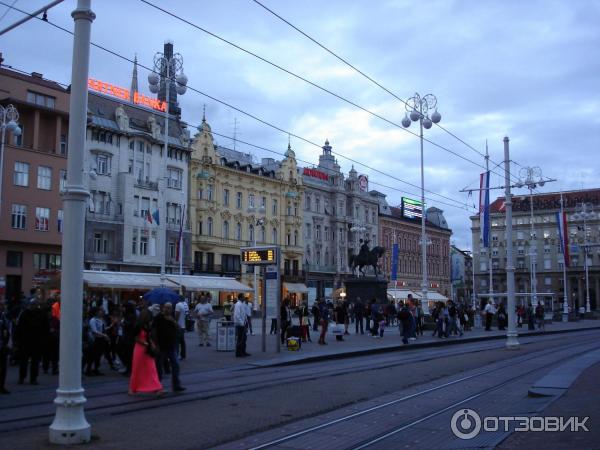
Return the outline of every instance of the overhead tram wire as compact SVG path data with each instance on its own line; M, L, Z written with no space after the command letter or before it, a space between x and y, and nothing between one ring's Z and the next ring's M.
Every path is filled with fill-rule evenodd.
M243 114L261 123L288 135L296 138L302 141L317 147L320 149L320 145L308 139L277 126L239 108L199 90L194 88L188 84L187 88L195 92ZM419 187L411 183L377 169L366 164L337 152L332 151L332 153L338 156L356 164L397 181L415 187ZM133 64L133 60L101 45L91 42L91 45L110 54L123 60ZM454 202L463 207L467 204L460 201L427 189L424 191L440 197ZM35 18L71 35L73 34L71 31L53 22L36 17ZM137 66L155 73L154 69L142 64L138 60ZM14 9L24 14L29 14L15 7ZM6 5L4 2L0 0L0 4Z
M318 46L355 71L369 81L405 105L411 107L407 102L392 91L348 61L348 60L339 55L292 23L259 1L257 0L252 0L252 1L289 26L304 36ZM485 154L477 149L443 126L439 123L435 123L435 125L479 155L485 158ZM491 163L495 162L490 159ZM498 167L499 164L495 163Z
M314 87L335 97L342 101L351 105L379 119L416 137L420 137L420 135L410 130L403 127L399 124L376 113L340 95L281 66L214 33L186 19L147 0L138 0L141 2L161 12L229 45L249 55L254 57L275 68ZM485 166L470 159L462 155L427 138L423 137L424 141L476 166L485 169Z

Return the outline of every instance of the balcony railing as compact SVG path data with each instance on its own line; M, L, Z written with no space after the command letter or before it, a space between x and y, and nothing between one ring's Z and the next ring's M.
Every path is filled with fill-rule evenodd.
M214 274L223 275L237 276L241 275L241 268L230 265L203 264L194 263L193 270L196 273Z
M151 190L158 191L158 182L147 180L149 179L141 179L139 178L135 180L135 186L138 187Z

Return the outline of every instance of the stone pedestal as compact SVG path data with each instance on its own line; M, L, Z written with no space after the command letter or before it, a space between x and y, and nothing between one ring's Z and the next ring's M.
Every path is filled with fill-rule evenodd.
M355 302L358 296L365 304L372 299L375 298L377 304L388 304L387 293L388 281L382 278L368 277L350 277L345 280L346 300L349 302Z

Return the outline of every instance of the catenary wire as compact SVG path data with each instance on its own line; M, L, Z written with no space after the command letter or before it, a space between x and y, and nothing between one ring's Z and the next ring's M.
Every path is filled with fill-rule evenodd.
M303 137L283 129L256 116L219 99L203 92L188 85L187 88L208 98L224 105L279 131L287 134L321 149L320 145ZM332 153L349 161L402 183L415 187L420 187L413 184L354 159L337 152L332 151ZM91 45L110 54L131 63L135 61L101 45L92 42ZM463 202L433 191L425 189L426 192L457 203L463 209L469 208L467 204ZM58 29L72 35L71 31L61 26L50 21L45 21L36 17L37 19L49 24ZM137 62L138 66L151 72L155 72L154 69ZM17 8L14 9L24 14L28 13ZM0 1L0 4L6 5L3 1ZM378 183L374 183L379 185L386 186Z
M186 19L147 0L138 0L143 3L161 12L229 45L249 55L254 57L275 68L314 87L335 97L342 101L351 105L381 120L414 136L420 138L418 134L387 118L364 107L340 95L281 66L214 33ZM458 153L427 138L423 137L422 139L430 144L443 150L478 167L485 169L485 166L470 159Z
M392 91L348 61L348 60L342 57L292 23L259 1L257 0L251 0L255 3L283 22L291 27L321 48L374 84L384 91L392 96L408 107L413 108L407 102ZM435 125L484 158L486 155L443 126L437 123ZM490 161L494 163L494 161L490 159Z

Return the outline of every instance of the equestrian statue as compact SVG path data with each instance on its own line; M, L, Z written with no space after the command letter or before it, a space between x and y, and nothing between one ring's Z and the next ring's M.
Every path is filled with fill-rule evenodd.
M376 278L381 272L378 266L378 260L382 257L385 252L385 248L380 246L376 246L372 249L369 249L369 239L361 240L361 244L359 252L357 255L351 255L349 261L352 272L354 275L356 271L357 266L360 273L364 276L366 275L364 267L372 267Z

